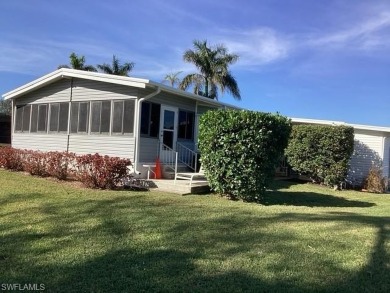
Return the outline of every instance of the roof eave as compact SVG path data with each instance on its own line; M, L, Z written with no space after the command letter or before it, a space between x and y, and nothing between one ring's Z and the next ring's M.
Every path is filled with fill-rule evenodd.
M322 125L339 125L350 126L358 130L363 130L381 132L390 133L390 129L389 127L375 126L356 124L352 124L340 121L320 120L315 119L295 118L290 118L293 123L313 124Z
M145 88L147 83L149 83L150 80L127 77L111 75L86 71L63 68L61 68L44 76L24 85L2 95L3 98L6 99L16 98L22 95L40 88L59 80L63 78L75 78L86 79L123 85L127 86L131 86L141 88Z
M237 109L243 109L241 108L236 106L221 102L205 97L194 94L181 90L172 87L159 83L151 81L147 84L157 87L161 88L161 90L167 92L183 96L197 101L200 102L218 107L225 107Z

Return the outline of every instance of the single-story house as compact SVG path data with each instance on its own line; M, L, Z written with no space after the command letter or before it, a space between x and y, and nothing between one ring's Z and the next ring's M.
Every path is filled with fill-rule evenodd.
M198 154L197 146L198 122L200 115L211 109L234 108L233 106L183 91L145 79L119 76L62 68L7 93L2 97L12 100L12 147L46 151L67 151L79 154L95 153L132 159L135 171L141 172L144 177L158 156L166 169L175 170L178 163L196 171ZM352 183L358 185L362 183L372 165L380 166L385 177L389 178L390 158L390 128L349 124L341 122L292 118L293 124L344 125L354 126L355 132L355 148L348 177Z
M344 122L295 118L291 118L293 124L329 125L342 125L354 127L354 150L350 162L350 166L347 180L353 185L361 186L365 178L366 178L371 167L374 166L379 167L382 171L382 175L388 180L390 177L390 127L366 126L368 125L349 124Z
M12 100L13 117L12 124L12 147L45 151L66 151L82 154L92 153L129 158L133 163L134 169L145 176L157 157L167 166L173 170L177 161L195 170L197 162L198 117L210 109L231 108L235 107L220 102L183 91L149 80L62 68L7 93L2 97ZM178 153L178 159L174 156Z

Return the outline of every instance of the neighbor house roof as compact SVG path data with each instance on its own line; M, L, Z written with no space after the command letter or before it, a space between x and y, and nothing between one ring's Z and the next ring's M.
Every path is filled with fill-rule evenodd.
M231 108L239 108L234 106L211 99L170 87L160 83L155 82L145 79L114 75L78 70L65 68L61 68L44 76L24 85L2 95L3 99L12 99L17 98L29 92L33 91L64 78L77 78L97 81L134 87L141 88L159 88L163 91L175 94L207 104L219 107L223 106Z
M340 121L320 120L312 119L294 118L290 118L293 124L302 124L323 125L341 125L350 126L354 128L355 129L360 130L375 131L388 133L390 136L390 127L373 126L356 124L352 124Z

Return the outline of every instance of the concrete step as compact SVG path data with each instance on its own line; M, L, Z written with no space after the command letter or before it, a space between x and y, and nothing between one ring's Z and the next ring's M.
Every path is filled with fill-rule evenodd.
M206 193L210 191L210 187L209 187L207 182L202 181L198 182L195 180L193 180L191 188L188 180L176 180L176 185L174 181L174 180L161 179L154 179L150 181L152 181L151 188L154 188L160 191L164 191L184 195L189 194Z

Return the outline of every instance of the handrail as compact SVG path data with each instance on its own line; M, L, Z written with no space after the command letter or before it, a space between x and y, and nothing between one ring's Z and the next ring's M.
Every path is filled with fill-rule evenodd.
M177 147L176 147L178 155L178 160L184 164L189 168L196 172L197 171L198 157L198 153L178 142L176 143Z
M177 172L178 152L174 150L161 142L161 149L165 150L162 152L160 152L160 159L163 164L167 167L171 168L175 173L175 176Z

